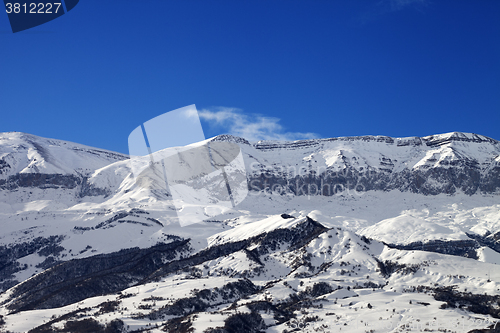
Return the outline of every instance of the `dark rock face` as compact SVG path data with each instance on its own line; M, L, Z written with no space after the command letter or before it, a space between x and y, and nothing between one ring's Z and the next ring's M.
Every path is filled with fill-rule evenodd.
M106 196L110 194L109 189L97 188L88 182L88 177L82 177L74 175L30 173L19 173L10 176L6 179L0 179L0 190L6 190L13 191L22 188L56 189L74 189L80 186L80 189L77 195L80 197L91 196L98 196L102 195Z
M264 191L284 195L288 194L295 195L313 195L332 196L342 194L351 194L369 191L386 191L397 190L427 195L452 194L461 191L466 194L471 195L479 192L486 193L496 193L500 188L500 168L495 168L487 174L482 174L479 168L471 166L459 166L452 168L435 168L424 170L404 170L396 173L389 170L378 170L371 168L362 173L353 168L347 168L341 172L327 171L318 175L313 170L307 176L297 176L290 178L282 174L254 174L249 176L248 182L250 191Z
M94 186L88 181L88 177L82 177L81 184L80 193L79 191L78 196L82 198L88 196L107 196L111 194L111 190L104 188L99 188Z
M479 193L498 193L500 189L500 163L498 159L500 149L496 149L498 153L492 155L486 164L462 153L450 144L448 153L451 155L439 160L433 157L426 159L426 163L415 168L401 167L401 161L397 161L394 157L381 155L379 163L362 168L357 167L357 160L363 156L349 157L340 152L336 168L324 165L298 170L292 165L273 166L259 165L260 170L254 170L248 176L248 187L250 191L262 191L284 195L315 195L330 196L342 194L353 194L368 191L386 191L397 190L427 195L452 194L460 191L468 195ZM275 150L297 150L302 149L321 150L323 145L333 141L356 142L374 142L393 145L390 150L396 152L399 147L415 147L415 151L430 151L452 143L474 143L480 151L481 144L498 147L499 143L493 139L477 136L467 137L458 133L447 138L433 137L406 139L397 143L393 137L355 137L309 140L281 143L255 143L254 148L267 152ZM398 162L400 167L396 167Z
M57 189L62 188L69 189L73 189L82 183L82 179L73 175L51 174L29 173L24 173L22 174L17 174L10 176L6 179L0 181L0 189L13 190L20 188L36 188L45 189L52 188Z
M496 164L490 166L490 167L487 171L487 176L483 177L480 178L479 182L480 182L479 186L482 191L486 193L493 193L499 189L500 187L500 166L497 162Z

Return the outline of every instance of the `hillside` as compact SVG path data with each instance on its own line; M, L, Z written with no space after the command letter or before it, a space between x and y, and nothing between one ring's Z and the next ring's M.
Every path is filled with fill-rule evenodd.
M215 214L208 212L205 220L182 227L177 216L186 207L211 207L220 197L212 191L185 190L185 196L173 198L162 175L153 173L138 182L133 173L132 159L125 155L68 142L12 132L0 134L0 276L1 332L80 332L85 326L94 332L290 332L337 331L346 325L349 332L399 332L405 329L447 330L465 332L493 325L500 316L500 143L480 135L458 132L418 138L394 138L379 136L349 137L288 142L250 142L238 137L220 136L192 146L197 147L208 142L229 142L239 145L248 183L246 198L233 208ZM178 161L182 170L195 170L196 159Z

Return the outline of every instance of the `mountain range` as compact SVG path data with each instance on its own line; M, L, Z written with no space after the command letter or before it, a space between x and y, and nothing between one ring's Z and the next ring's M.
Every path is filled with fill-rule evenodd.
M409 331L500 332L500 312L500 142L482 135L457 132L421 137L395 138L383 136L346 137L285 142L271 141L252 142L226 134L196 144L227 142L238 145L243 158L248 192L242 203L187 226L181 226L178 215L190 206L208 207L219 199L213 192L186 189L182 198L174 197L163 181L154 176L139 182L132 169L133 159L127 155L73 143L16 132L0 134L0 332L340 332L394 332ZM196 161L179 161L178 169L195 174Z

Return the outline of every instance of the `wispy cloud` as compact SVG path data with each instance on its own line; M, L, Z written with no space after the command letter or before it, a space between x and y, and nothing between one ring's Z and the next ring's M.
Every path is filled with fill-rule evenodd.
M241 109L224 107L219 107L212 109L203 109L198 112L201 119L207 122L212 126L222 128L229 134L245 138L250 141L271 140L294 140L319 138L319 136L314 133L286 132L284 128L280 123L280 118L268 117L256 114L245 114Z
M381 4L383 4L389 7L391 11L398 11L403 9L409 6L422 6L427 5L428 1L429 0L386 0L381 2Z
M366 24L381 19L386 15L398 12L405 9L411 9L419 11L424 13L424 8L431 4L431 0L382 0L373 3L367 7L365 11L361 12L357 20L362 24Z

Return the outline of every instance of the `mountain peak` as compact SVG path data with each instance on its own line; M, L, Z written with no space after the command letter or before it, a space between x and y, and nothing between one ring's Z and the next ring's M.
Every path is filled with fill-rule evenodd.
M239 143L247 145L250 145L250 142L247 140L241 137L235 136L228 134L221 134L223 135L218 135L209 140L212 141L224 141L228 142Z
M457 132L450 132L448 133L440 134L428 136L422 138L426 143L429 146L443 145L456 141L470 142L479 143L486 142L497 145L498 141L489 137L473 133Z

